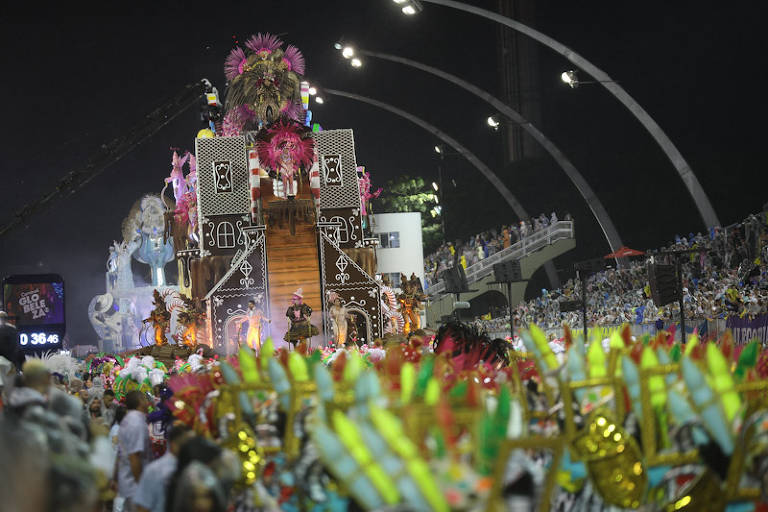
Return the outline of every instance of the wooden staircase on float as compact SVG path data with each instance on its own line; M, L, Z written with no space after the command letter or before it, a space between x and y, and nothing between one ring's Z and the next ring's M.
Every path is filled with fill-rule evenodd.
M312 346L317 347L321 343L322 325L321 277L316 224L313 211L311 215L296 215L294 224L295 234L291 235L289 224L285 218L281 223L265 215L266 233L267 269L269 288L269 296L271 323L270 331L276 347L282 346L283 336L289 327L289 322L285 314L291 303L293 293L299 288L303 289L304 302L313 309L311 323L319 329L321 334L312 338ZM261 179L262 201L265 213L269 211L271 203L279 201L284 203L275 206L284 206L285 199L275 198L272 192L271 180ZM311 205L312 200L307 184L301 184L305 185L296 199L297 203Z

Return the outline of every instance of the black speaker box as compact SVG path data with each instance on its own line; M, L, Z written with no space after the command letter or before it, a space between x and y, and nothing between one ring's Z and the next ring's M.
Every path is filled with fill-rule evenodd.
M465 274L461 265L449 268L440 272L440 278L445 284L445 293L462 293L468 290L468 287Z
M522 275L520 262L517 260L511 260L506 262L498 263L493 265L494 277L495 281L502 282L513 282L522 281Z
M675 267L667 264L648 264L648 276L649 284L653 301L656 306L663 306L679 300L679 292Z

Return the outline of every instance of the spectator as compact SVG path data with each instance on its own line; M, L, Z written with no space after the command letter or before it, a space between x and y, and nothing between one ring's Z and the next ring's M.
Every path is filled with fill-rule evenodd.
M178 423L173 425L168 437L168 448L165 454L158 459L150 463L143 472L137 488L134 500L137 512L164 512L167 486L172 475L176 470L177 462L177 456L182 445L191 437L192 431L184 424Z
M146 414L149 403L144 393L134 390L126 394L126 404L127 412L120 424L118 434L119 448L117 466L118 495L125 499L125 511L133 512L133 502L141 475L151 458L151 451L148 427L146 421Z
M117 406L115 399L115 394L110 388L104 391L101 401L101 412L104 419L107 425L112 425L115 417Z
M181 445L178 455L176 470L170 479L167 491L165 508L166 512L179 512L187 510L198 510L193 505L198 501L198 497L189 493L184 493L184 472L190 466L196 467L195 462L207 466L213 465L222 453L221 447L202 437L193 437ZM201 501L205 501L205 496L201 496Z

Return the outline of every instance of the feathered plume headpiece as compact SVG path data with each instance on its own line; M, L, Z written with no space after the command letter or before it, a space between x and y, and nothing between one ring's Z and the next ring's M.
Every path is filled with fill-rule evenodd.
M232 49L225 61L225 74L228 80L232 80L246 71L247 61L250 54L254 54L264 58L273 54L280 50L280 61L288 70L300 75L305 74L305 60L301 51L295 45L288 45L283 53L281 49L283 42L277 36L267 33L263 34L252 35L245 44L247 50L252 53L248 53L239 46Z

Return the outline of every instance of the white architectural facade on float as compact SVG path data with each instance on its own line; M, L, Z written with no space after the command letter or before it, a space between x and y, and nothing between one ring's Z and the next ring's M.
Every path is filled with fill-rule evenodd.
M399 287L399 274L405 274L408 278L413 272L424 284L424 271L423 248L421 225L421 212L407 212L405 213L376 213L372 227L373 234L381 239L381 244L376 248L377 264L377 273L383 276L389 276L392 282L393 287Z

